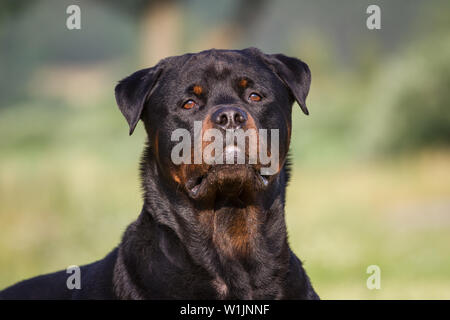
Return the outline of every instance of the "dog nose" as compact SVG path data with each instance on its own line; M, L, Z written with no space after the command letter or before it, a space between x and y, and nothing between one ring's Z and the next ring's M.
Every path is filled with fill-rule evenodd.
M224 129L236 129L240 128L244 126L247 120L247 113L241 109L236 107L232 107L228 106L229 107L222 107L215 111L212 115L212 122L218 127Z

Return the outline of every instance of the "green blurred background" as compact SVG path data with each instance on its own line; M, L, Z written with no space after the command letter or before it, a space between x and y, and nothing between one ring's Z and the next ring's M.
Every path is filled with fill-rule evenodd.
M280 52L301 58L310 65L313 80L308 102L311 115L306 117L295 107L292 143L293 177L288 189L287 220L291 246L302 259L318 293L324 299L450 299L450 6L448 1L273 1L237 0L215 2L204 0L178 1L0 1L0 288L28 277L99 259L117 245L126 226L138 216L142 203L138 174L138 163L145 139L144 129L140 125L132 137L128 137L128 128L115 103L112 90L118 80L140 68L150 66L163 57L211 48L240 48L255 46L269 53ZM81 30L67 30L66 25L66 7L77 3L81 9ZM381 30L368 30L366 9L370 3L381 6ZM381 290L368 290L366 268L373 264L381 267Z

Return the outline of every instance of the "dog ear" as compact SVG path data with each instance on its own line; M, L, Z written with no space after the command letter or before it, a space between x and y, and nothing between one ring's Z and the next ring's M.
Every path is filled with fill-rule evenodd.
M311 73L307 64L296 58L288 57L282 54L271 54L269 55L264 55L265 60L276 74L290 90L304 113L308 116L309 112L306 106L306 98L310 89L311 77Z
M140 70L121 80L115 87L115 98L120 110L128 122L130 130L128 134L132 134L141 116L144 107L154 89L162 70L158 65L154 67Z

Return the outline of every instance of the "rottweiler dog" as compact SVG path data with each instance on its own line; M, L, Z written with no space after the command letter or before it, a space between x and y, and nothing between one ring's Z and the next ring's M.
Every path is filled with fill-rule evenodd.
M301 60L280 54L265 54L254 47L242 50L210 50L163 59L156 66L138 71L119 82L115 89L115 97L120 110L126 119L132 134L139 120L143 121L148 137L141 163L141 176L144 193L143 208L137 220L128 227L119 246L101 260L81 267L80 288L70 288L67 284L69 275L65 270L22 281L0 292L0 298L7 299L318 299L301 262L291 250L288 244L284 210L286 189L289 178L288 152L291 134L292 103L297 102L305 114L309 112L305 103L311 80L310 68ZM244 163L221 163L217 161L174 161L173 154L181 138L173 139L177 129L194 136L196 130L202 134L213 128L220 133L251 130L256 133L256 144L262 144L261 129L277 132L278 140L269 142L277 147L278 163L272 174L262 173L263 163L259 160L249 163L250 146L240 149L223 142L224 152L231 160L243 155ZM192 160L196 152L206 151L208 139L204 139L181 150L185 160Z

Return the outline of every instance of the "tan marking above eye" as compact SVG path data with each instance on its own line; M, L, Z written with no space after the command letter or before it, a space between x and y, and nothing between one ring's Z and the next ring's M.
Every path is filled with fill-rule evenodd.
M189 100L185 102L183 106L184 109L191 109L196 106L196 102L193 100Z
M255 93L251 93L249 97L249 100L256 102L257 102L261 101L262 97L259 94Z
M203 88L199 85L195 85L193 88L193 90L194 94L199 95L201 95L203 91Z
M248 83L247 79L241 79L239 82L239 86L243 88L246 88L247 87Z

